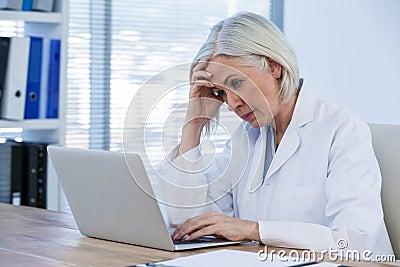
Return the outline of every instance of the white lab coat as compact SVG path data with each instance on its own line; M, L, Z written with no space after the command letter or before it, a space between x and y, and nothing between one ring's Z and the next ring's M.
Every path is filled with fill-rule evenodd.
M265 177L263 177L267 128L256 129L244 124L235 131L223 153L210 160L202 155L199 146L176 158L176 150L171 153L170 158L161 164L158 171L162 178L160 183L163 201L167 202L167 212L171 225L178 225L190 217L201 214L210 209L235 217L259 222L260 239L267 245L320 250L329 248L338 249L336 242L340 239L345 239L348 243L347 249L370 250L377 255L392 255L393 253L383 219L380 194L381 186L381 177L377 161L373 151L369 127L354 116L339 108L334 107L316 98L312 92L303 85L298 98L292 119L282 139Z

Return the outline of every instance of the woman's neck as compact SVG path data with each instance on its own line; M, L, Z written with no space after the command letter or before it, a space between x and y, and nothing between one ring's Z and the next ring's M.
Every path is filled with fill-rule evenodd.
M275 146L277 150L277 148L285 132L291 121L294 111L298 97L299 91L298 89L295 94L291 97L289 101L285 103L280 105L279 110L280 108L280 111L274 119L275 125Z

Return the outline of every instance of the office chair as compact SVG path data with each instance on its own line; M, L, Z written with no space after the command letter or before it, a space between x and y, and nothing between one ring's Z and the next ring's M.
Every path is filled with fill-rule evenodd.
M382 178L382 187L381 196L385 222L395 255L397 260L400 259L400 191L400 125L371 124L369 126L371 130L373 147L380 167Z

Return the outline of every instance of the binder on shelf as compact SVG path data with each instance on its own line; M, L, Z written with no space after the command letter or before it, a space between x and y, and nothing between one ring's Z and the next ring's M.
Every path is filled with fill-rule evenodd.
M1 111L1 106L3 93L5 84L6 72L8 61L9 42L9 38L5 37L0 37L0 109Z
M48 74L49 70L50 54L50 39L48 38L43 38L42 59L41 81L40 97L39 114L39 118L43 119L46 118L47 101L48 87Z
M32 9L32 0L23 0L22 9L24 11L31 11Z
M8 141L0 144L0 202L7 203L20 204L20 196L23 189L23 185L24 171L25 170L24 163L25 162L23 157L24 153L24 149L23 144L12 141ZM15 196L18 199L14 199Z
M22 0L0 0L0 9L20 10L22 9Z
M32 0L32 10L48 12L52 12L53 10L54 0Z
M41 82L42 60L42 49L43 39L39 37L30 37L30 45L29 60L27 80L26 94L25 111L24 119L35 119L39 118L40 95L41 87Z
M10 198L11 196L10 203L17 205L21 205L21 199L24 192L24 181L26 178L26 162L25 158L26 150L25 146L21 143L16 143L12 146L11 151L11 193Z
M21 205L32 206L42 208L46 208L46 178L47 144L35 143L26 143L26 152L27 162L26 160L27 168L27 179L25 182L24 190L25 192L24 197L21 198Z
M7 66L5 83L2 100L0 116L4 119L15 120L22 120L24 117L25 102L26 94L26 79L28 71L29 48L30 44L30 39L26 37L11 37L10 41Z
M10 203L11 199L11 194L10 196L11 188L11 156L10 158L11 150L11 144L7 143L1 143L0 146L0 202L6 203Z
M46 208L47 204L46 195L46 184L47 154L47 144L41 143L36 143L7 141L6 143L0 145L0 198L0 202L11 203L17 205L34 206L32 207Z
M48 84L47 103L47 107L46 118L58 118L59 106L59 91L60 69L60 52L61 44L60 40L55 39L50 41L50 54L48 76Z

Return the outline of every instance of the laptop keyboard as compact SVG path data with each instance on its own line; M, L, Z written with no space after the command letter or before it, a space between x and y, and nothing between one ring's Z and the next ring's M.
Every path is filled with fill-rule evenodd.
M216 243L225 242L229 240L223 238L209 237L202 237L192 240L182 240L184 239L178 240L173 240L173 243L176 245L183 244L200 243Z

